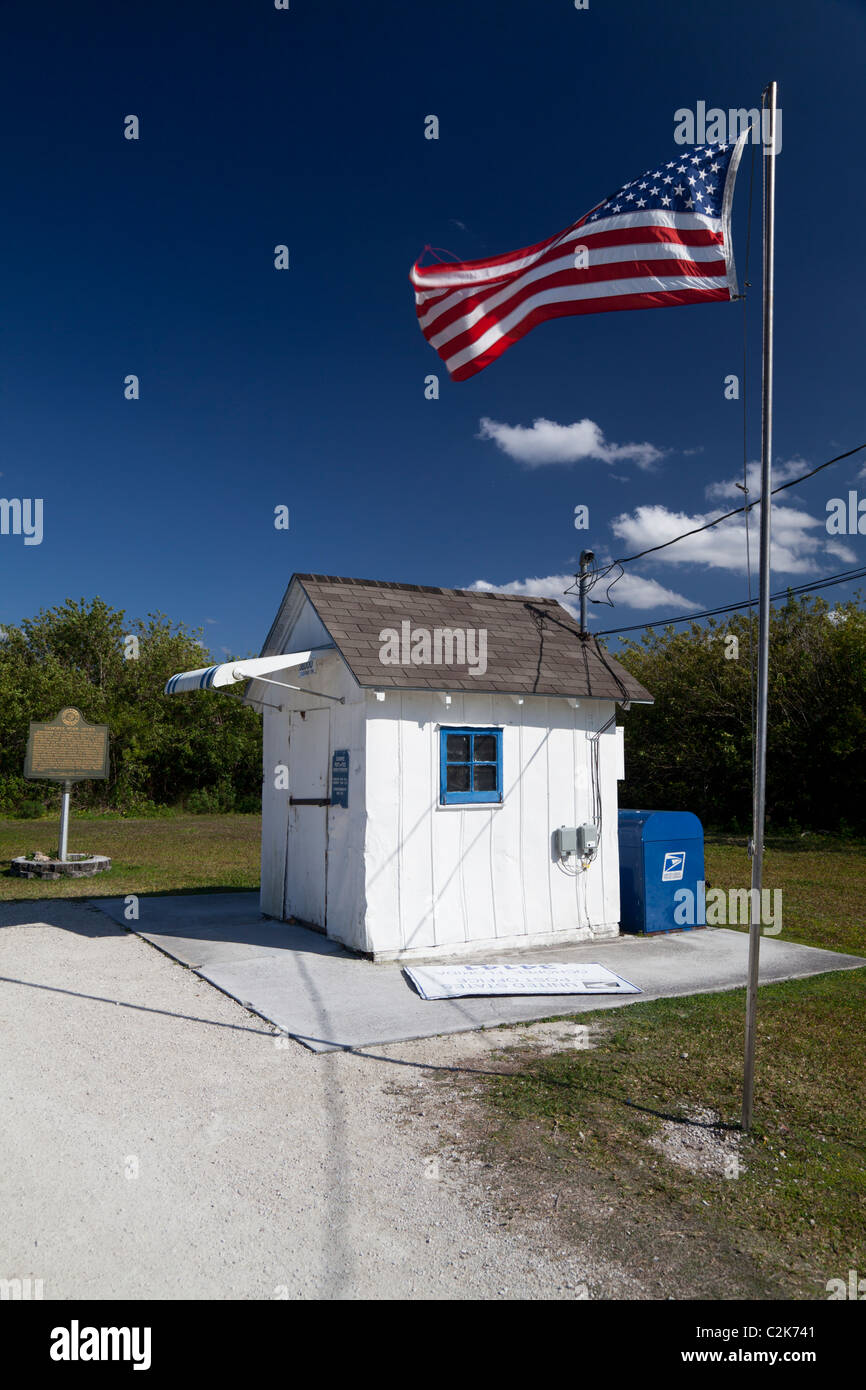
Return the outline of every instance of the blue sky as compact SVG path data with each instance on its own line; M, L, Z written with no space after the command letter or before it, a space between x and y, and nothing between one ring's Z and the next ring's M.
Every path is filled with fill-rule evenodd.
M543 324L470 382L452 384L417 328L407 270L428 242L464 259L506 252L556 233L625 181L672 155L677 108L755 106L768 79L780 80L784 145L778 162L775 451L780 481L864 440L862 81L866 12L859 3L733 0L721 9L670 0L592 0L586 12L566 0L442 0L434 6L293 0L287 12L264 0L72 6L55 2L4 8L2 75L4 154L0 497L45 499L42 544L0 534L0 625L66 598L97 595L137 616L156 609L205 631L215 654L257 652L293 570L466 587L478 581L555 593L585 544L602 557L630 553L670 532L671 514L696 519L730 508L742 467L742 404L724 399L725 375L742 372L742 306L733 303L591 316ZM630 568L642 582L617 585L617 608L592 610L597 630L736 600L746 593L742 535L716 533ZM826 501L859 486L863 455L787 492L777 512L776 588L866 563L864 538L826 535ZM756 159L752 233L748 458L758 455L760 342L760 158ZM734 248L743 277L750 151L745 152L734 204ZM540 464L527 454L543 433L571 445L572 461ZM440 399L425 400L424 376L439 371ZM274 270L273 247L289 245L291 269ZM124 400L126 374L139 375L141 399ZM575 505L590 507L590 529L574 531ZM140 140L123 139L126 115L140 117ZM290 530L274 530L274 507L289 506ZM424 118L439 116L439 141L424 140Z

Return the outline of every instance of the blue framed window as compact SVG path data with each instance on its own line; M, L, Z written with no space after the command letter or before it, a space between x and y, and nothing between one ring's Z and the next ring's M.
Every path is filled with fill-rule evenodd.
M452 727L442 727L440 731L440 804L483 803L500 803L502 799L502 730Z

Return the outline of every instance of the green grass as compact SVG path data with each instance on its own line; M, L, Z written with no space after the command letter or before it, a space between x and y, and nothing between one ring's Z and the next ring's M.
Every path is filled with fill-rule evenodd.
M651 1297L827 1298L826 1281L866 1267L866 1073L862 1058L863 1019L866 1014L866 970L858 970L761 987L759 999L754 1129L740 1144L744 1171L735 1179L692 1173L658 1152L651 1144L666 1119L711 1109L736 1129L740 1120L745 991L642 1003L580 1017L598 1031L599 1046L544 1056L524 1047L506 1053L499 1075L474 1083L483 1110L475 1138L499 1177L514 1182L512 1201L540 1212L552 1184L563 1189L566 1224L576 1240L604 1251L609 1232L588 1215L601 1200L616 1226L610 1258L642 1269L652 1288L653 1270L664 1269ZM764 886L783 889L782 939L866 956L866 846L828 837L770 838L765 857ZM706 879L714 888L748 887L750 870L747 852L733 840L710 836L706 846Z
M601 1029L598 1047L529 1058L522 1048L506 1056L502 1072L480 1083L491 1124L483 1145L493 1164L517 1165L531 1186L532 1171L568 1184L569 1175L603 1193L622 1225L638 1219L655 1252L663 1252L673 1296L723 1296L827 1298L826 1281L866 1267L866 1156L863 1115L866 1108L866 1075L862 1062L862 1022L866 1008L866 972L859 970L766 986L760 990L755 1123L752 1136L741 1140L742 1171L736 1179L692 1173L659 1154L649 1143L665 1118L708 1107L737 1127L741 1094L744 991L640 1003L612 1012L581 1015L581 1021ZM675 1232L696 1257L684 1281L676 1260L684 1247L660 1239ZM619 1259L626 1259L628 1244L620 1231Z
M770 837L765 850L763 883L767 889L782 889L782 930L779 938L854 954L866 953L866 845L824 836ZM705 871L708 884L720 888L748 887L750 880L750 862L742 843L721 837L708 837L705 848Z
M70 823L69 851L110 855L112 870L91 878L50 881L26 880L0 872L0 901L108 896L222 889L250 889L259 887L261 815L180 815L169 818L135 819L98 817L77 819L73 811ZM0 821L0 861L37 850L51 853L58 843L57 819Z

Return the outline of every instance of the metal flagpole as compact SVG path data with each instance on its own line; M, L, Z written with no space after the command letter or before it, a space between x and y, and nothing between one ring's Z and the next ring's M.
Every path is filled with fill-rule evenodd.
M759 620L759 646L753 815L749 948L742 1117L742 1130L748 1133L752 1124L757 1003L761 922L761 897L764 841L770 604L771 489L773 354L774 225L777 83L772 80L762 96L762 139L766 136L764 149L763 232L762 420ZM763 110L766 106L769 114L769 131L763 129Z

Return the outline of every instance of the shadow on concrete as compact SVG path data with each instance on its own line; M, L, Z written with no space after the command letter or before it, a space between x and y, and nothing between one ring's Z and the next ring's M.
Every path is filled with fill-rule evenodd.
M272 1028L257 1028L247 1025L226 1023L219 1021L138 1004L128 1001L95 995L6 976L0 975L0 983L8 984L60 994L92 1002L99 1002L115 1007L120 1007L146 1013L154 1014L230 1031L246 1032L270 1038L275 1037Z
M0 903L0 941L4 927L45 925L87 937L96 938L124 935L122 928L89 904L87 900L79 899L37 899L6 901Z
M599 963L638 986L640 995L482 996L423 1001L405 978L401 962L374 963L310 928L263 917L255 892L232 893L135 897L136 918L128 919L129 898L97 899L79 903L39 902L0 906L0 924L44 923L91 937L130 931L183 965L250 1011L314 1052L343 1051L558 1017L629 1005L641 998L675 997L743 987L747 976L748 935L722 928L547 947L510 953L510 960ZM762 942L760 983L864 966L864 959L770 938Z

